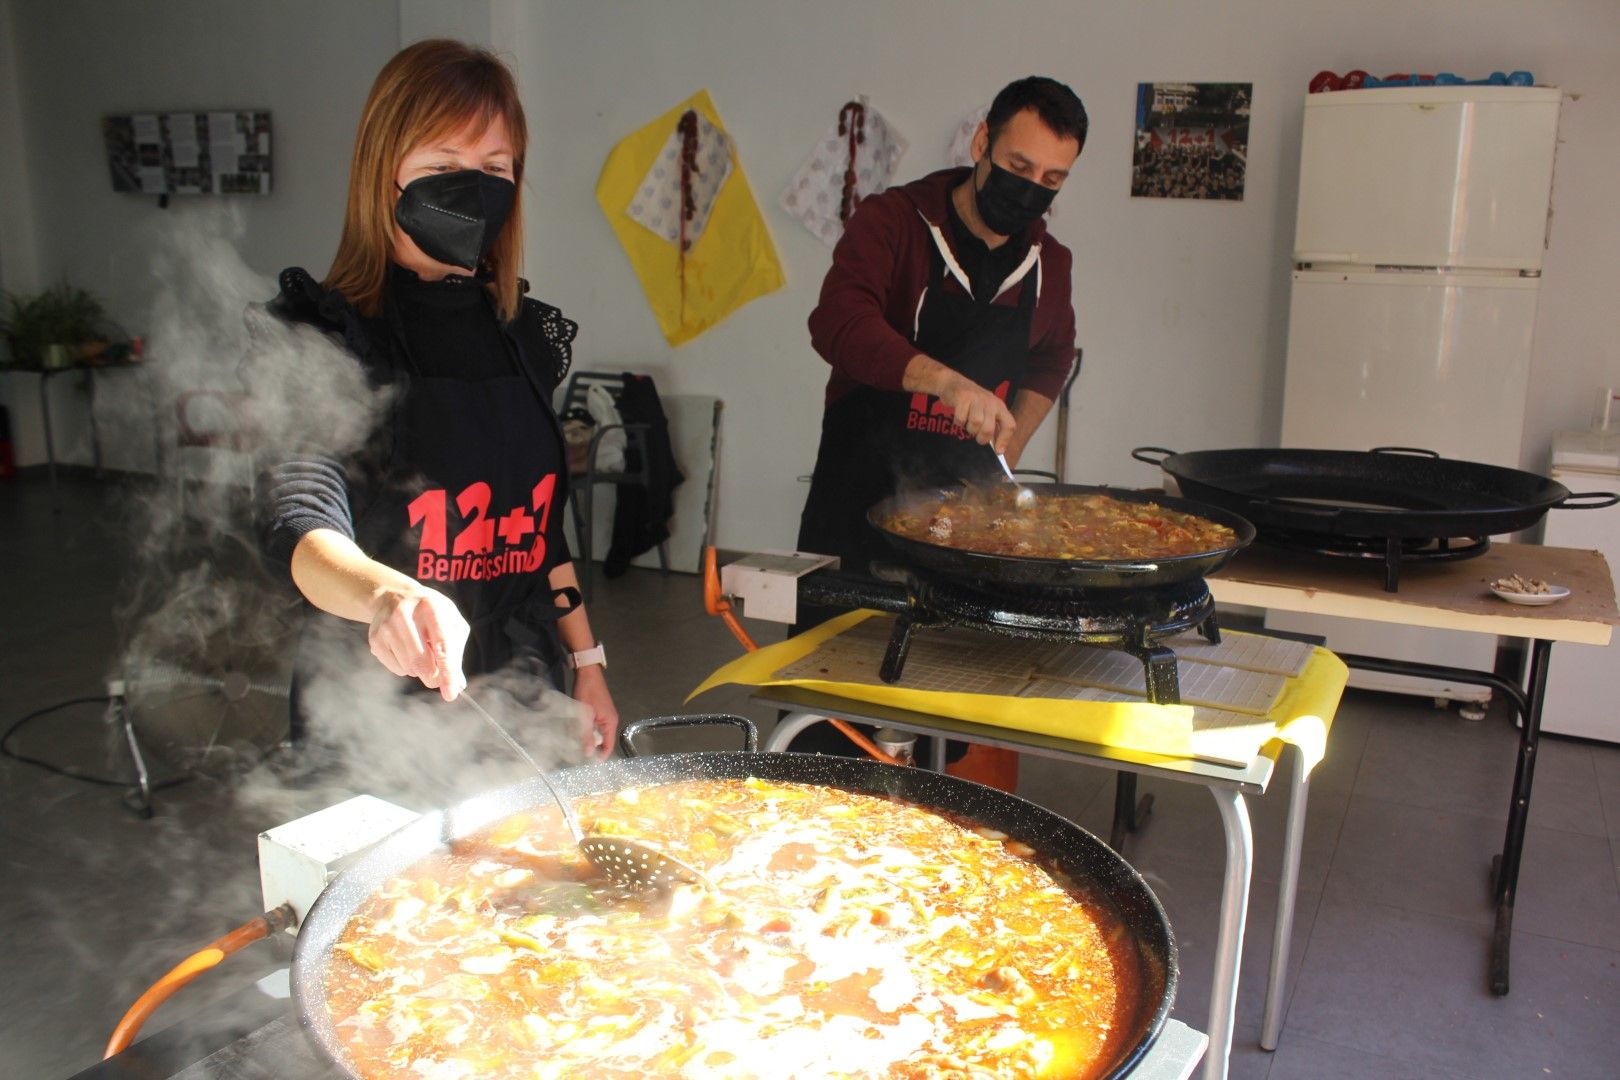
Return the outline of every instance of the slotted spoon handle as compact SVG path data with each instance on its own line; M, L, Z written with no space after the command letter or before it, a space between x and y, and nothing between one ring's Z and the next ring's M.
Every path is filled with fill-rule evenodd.
M534 771L561 810L564 820L576 843L583 844L584 834L569 802L554 786L545 773L520 743L489 713L464 690L459 696L479 714L488 724Z

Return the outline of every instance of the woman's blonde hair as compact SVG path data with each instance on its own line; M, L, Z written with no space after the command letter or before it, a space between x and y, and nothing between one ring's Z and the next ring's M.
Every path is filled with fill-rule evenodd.
M375 79L361 116L352 160L344 225L336 256L323 285L339 292L366 316L380 313L393 246L396 179L402 159L416 147L474 125L482 129L498 118L504 120L513 150L512 180L517 188L508 220L486 256L485 265L493 275L489 287L500 318L509 322L517 313L521 298L522 179L526 147L526 121L511 71L491 53L451 40L428 40L411 45L392 58Z

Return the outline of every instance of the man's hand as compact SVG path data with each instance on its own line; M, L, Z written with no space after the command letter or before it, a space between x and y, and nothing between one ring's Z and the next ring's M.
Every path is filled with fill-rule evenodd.
M418 678L426 687L439 690L445 701L453 701L467 685L462 669L462 659L470 628L452 601L438 591L414 584L406 587L379 589L374 599L367 638L373 655L394 675Z
M1007 449L1018 423L1000 398L971 379L923 354L917 354L908 364L903 382L904 389L911 392L924 392L936 397L953 412L953 420L981 445L990 445L998 454Z

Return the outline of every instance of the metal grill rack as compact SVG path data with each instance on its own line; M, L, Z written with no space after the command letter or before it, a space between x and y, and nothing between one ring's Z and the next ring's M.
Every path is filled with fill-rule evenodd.
M823 571L799 579L800 604L871 608L897 616L879 672L885 683L900 679L915 632L932 628L959 627L1034 639L1070 642L1120 650L1142 662L1148 701L1157 704L1181 704L1177 659L1165 641L1194 628L1213 645L1221 642L1212 597L1203 578L1152 587L1079 590L1056 593L1040 589L1018 590L1000 587L995 592L947 579L919 568L880 562L872 564L873 579ZM1136 797L1136 774L1122 771L1116 775L1115 809L1109 844L1118 852L1129 834L1136 831L1151 812L1153 796Z

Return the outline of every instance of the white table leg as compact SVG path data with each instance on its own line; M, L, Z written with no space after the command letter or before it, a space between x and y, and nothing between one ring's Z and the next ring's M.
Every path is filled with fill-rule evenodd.
M1203 1073L1205 1080L1226 1080L1233 1034L1244 930L1252 869L1253 847L1252 829L1243 796L1234 789L1210 787L1221 814L1226 843L1226 855L1210 1006L1209 1031L1210 1046Z
M825 716L801 711L794 711L784 716L760 749L767 752L785 751L790 741L806 728L815 723L825 720Z
M1289 801L1273 943L1260 1045L1264 1050L1275 1051L1282 1026L1292 928L1295 914L1297 885L1300 865L1309 788L1309 777L1304 765L1304 753L1297 747L1291 747L1285 755L1290 759L1289 784Z

